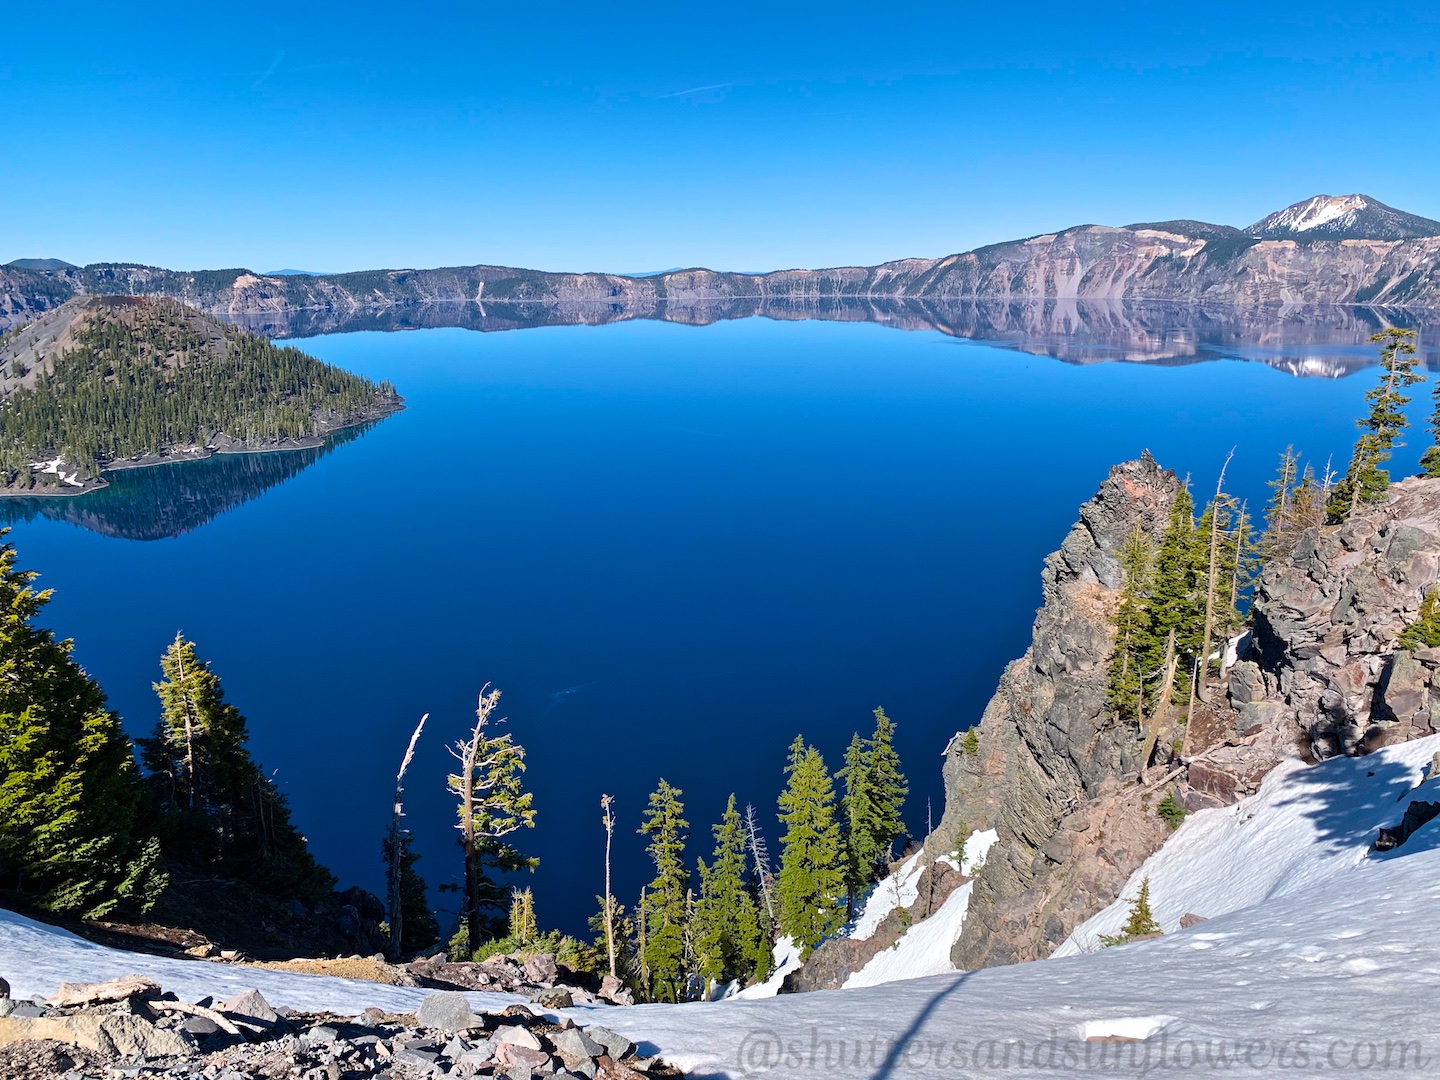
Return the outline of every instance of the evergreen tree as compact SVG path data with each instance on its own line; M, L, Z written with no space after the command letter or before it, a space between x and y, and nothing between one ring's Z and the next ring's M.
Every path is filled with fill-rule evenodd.
M439 924L429 902L427 883L414 867L420 856L412 851L413 837L406 832L399 835L398 858L394 858L395 841L388 835L382 839L382 857L387 868L394 866L398 871L398 888L401 919L401 932L398 951L401 956L411 956L434 945L439 939Z
M893 853L893 843L904 831L903 806L908 790L893 743L894 725L882 708L876 708L874 734L862 744L857 734L846 752L845 765L838 775L845 785L842 813L845 861L844 866L848 918L852 918L857 894L884 874Z
M697 974L710 986L737 978L753 979L757 971L766 965L770 943L763 938L759 910L747 879L746 832L732 793L721 821L713 829L715 844L713 863L709 865L699 859L700 895L695 905L692 929Z
M219 678L198 655L195 644L178 634L161 659L162 681L153 685L161 704L161 717L151 737L142 741L143 759L158 806L162 849L168 858L210 866L276 892L316 899L329 895L335 883L332 875L315 861L302 834L291 824L287 800L248 753L246 720L235 706L225 701Z
M1142 721L1146 708L1145 690L1147 678L1143 663L1152 650L1148 602L1152 570L1152 554L1149 536L1137 526L1128 536L1120 555L1123 583L1115 620L1116 642L1109 673L1109 701L1118 719L1138 723Z
M779 931L793 938L801 947L802 959L824 938L836 932L843 922L839 902L844 894L844 870L840 831L836 818L833 785L820 753L798 736L791 747L786 772L789 781L779 800L780 819L787 829L782 838L781 866L777 886Z
M1399 637L1397 645L1402 649L1413 650L1440 647L1440 592L1432 588L1423 597L1416 622L1406 627Z
M682 858L689 824L683 817L682 791L662 779L656 791L651 794L639 832L649 838L646 849L655 867L655 877L642 894L640 928L643 935L641 962L646 982L644 989L651 999L674 1002L683 999L685 983L685 950L687 930L687 896L690 878Z
M1161 929L1151 910L1149 899L1150 890L1148 876L1142 880L1138 895L1132 903L1128 918L1117 935L1100 935L1100 942L1107 947L1125 943L1136 939L1161 933Z
M1346 520L1361 503L1383 500L1389 487L1389 473L1383 467L1400 435L1408 424L1403 408L1411 401L1402 391L1424 378L1413 370L1418 360L1413 331L1389 328L1372 336L1370 340L1380 346L1380 380L1365 396L1371 407L1366 417L1356 422L1362 432L1354 447L1347 474L1331 495L1329 517L1334 523ZM1440 460L1428 453L1422 465L1440 468ZM1438 417L1431 422L1433 429L1439 431Z
M131 745L114 713L107 710L103 692L71 658L71 642L56 642L51 632L32 624L51 594L31 588L36 573L17 569L15 548L7 541L0 545L0 888L49 912L99 918L119 908L147 911L165 885L157 841L142 819L142 791Z
M519 852L505 837L534 824L533 794L524 790L525 750L509 733L495 734L491 719L501 693L487 684L480 694L475 723L467 739L457 742L451 752L459 763L459 771L448 778L450 788L457 796L461 848L465 859L465 930L469 949L478 949L483 942L506 932L505 912L510 896L495 880L495 875L534 869L538 861Z

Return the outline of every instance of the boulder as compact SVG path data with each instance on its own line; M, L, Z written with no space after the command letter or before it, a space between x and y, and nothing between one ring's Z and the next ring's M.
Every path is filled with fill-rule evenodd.
M604 1047L608 1055L617 1060L628 1056L634 1051L635 1047L634 1043L624 1036L610 1029L596 1025L584 1029L585 1034L592 1040Z
M258 989L249 989L230 999L215 1006L215 1010L239 1024L263 1031L273 1030L282 1024L280 1016L269 1004Z
M47 1004L56 1007L78 1007L123 1001L138 997L158 995L160 986L148 978L137 975L132 975L101 983L62 983L55 995L48 999Z
M543 986L553 985L558 975L558 966L554 956L547 953L542 953L526 958L524 962L524 969L525 975L531 982Z
M571 991L563 987L555 987L542 990L532 995L532 999L536 1004L548 1009L564 1009L573 1007L574 999Z
M527 1028L516 1026L502 1026L495 1033L492 1038L497 1056L500 1052L501 1047L507 1045L514 1045L536 1050L541 1050L541 1044L536 1035Z
M136 1015L83 1011L67 1015L39 1017L0 1017L0 1046L28 1040L45 1040L78 1046L109 1057L137 1057L146 1059L189 1055L192 1044L179 1032L160 1028Z
M496 1062L507 1069L518 1067L534 1071L542 1069L550 1064L550 1056L542 1050L511 1042L497 1044L495 1055Z
M483 1020L474 1014L464 994L454 991L443 991L427 995L415 1011L416 1022L419 1026L452 1033L483 1027Z

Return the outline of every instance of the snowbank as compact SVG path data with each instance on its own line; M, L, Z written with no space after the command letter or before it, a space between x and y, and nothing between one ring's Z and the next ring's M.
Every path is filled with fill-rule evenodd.
M117 950L84 940L74 934L0 909L0 976L9 981L14 998L50 997L62 982L99 982L134 973L146 976L190 1002L208 996L223 999L245 989L258 988L271 1004L307 1011L329 1011L339 1015L356 1015L372 1006L392 1012L411 1012L430 991L322 976L274 971L198 960L188 961ZM527 998L509 994L469 993L473 1008L494 1010Z
M873 986L889 982L946 973L955 970L950 958L951 947L960 935L974 882L968 882L949 895L941 906L927 918L911 926L891 948L883 950L870 959L863 968L849 976L844 985L845 989Z
M1380 826L1398 824L1411 799L1440 802L1440 779L1427 780L1430 759L1440 748L1440 736L1430 736L1358 758L1336 758L1310 767L1296 760L1283 762L1264 779L1259 793L1233 806L1194 813L1130 879L1120 899L1080 926L1054 954L1061 957L1094 948L1100 934L1115 933L1128 916L1129 904L1144 878L1149 877L1151 908L1165 933L1178 929L1181 916L1191 913L1210 918L1331 880L1375 858L1368 854ZM1395 856L1440 838L1439 823L1422 828Z

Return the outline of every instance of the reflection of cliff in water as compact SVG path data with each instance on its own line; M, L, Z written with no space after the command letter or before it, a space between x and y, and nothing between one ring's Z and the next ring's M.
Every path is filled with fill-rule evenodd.
M340 310L310 310L231 316L245 328L279 339L343 332L447 328L493 331L568 325L597 325L640 318L699 325L757 316L786 321L815 320L877 323L900 329L937 331L959 338L982 340L1076 364L1118 361L1179 365L1231 357L1257 361L1298 376L1341 377L1374 363L1375 349L1367 340L1377 330L1394 325L1420 329L1428 366L1440 369L1440 354L1427 346L1440 326L1440 314L1359 307L1236 307L1163 301L1080 301L1069 299L975 300L809 297L802 296L635 302L445 302Z
M195 530L219 515L254 498L299 473L337 447L361 436L373 423L338 431L318 447L270 452L216 454L206 459L115 471L106 475L107 486L80 496L58 497L7 497L0 500L0 521L7 525L44 517L73 524L109 536L132 540L159 540Z

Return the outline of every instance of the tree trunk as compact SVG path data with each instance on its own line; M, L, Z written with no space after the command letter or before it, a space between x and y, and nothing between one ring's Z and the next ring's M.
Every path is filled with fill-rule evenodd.
M389 894L391 945L392 954L399 957L401 946L403 915L401 897L402 855L402 830L404 778L412 761L416 745L428 717L428 712L420 720L412 735L397 775L390 834L389 866Z
M1210 645L1213 632L1217 584L1220 529L1220 515L1222 506L1224 477L1234 453L1233 447L1220 471L1214 500L1211 507L1211 522L1205 614L1201 650L1201 659L1196 696L1203 702L1208 702L1208 684Z
M612 978L617 977L617 959L614 932L614 910L615 904L611 882L611 853L613 837L614 819L611 807L614 799L607 794L602 796L603 821L606 830L604 919L609 969L609 973Z
M1143 786L1147 779L1150 759L1158 740L1164 717L1169 707L1174 684L1177 662L1175 647L1175 632L1173 628L1168 635L1165 660L1164 675L1140 760L1140 782Z

